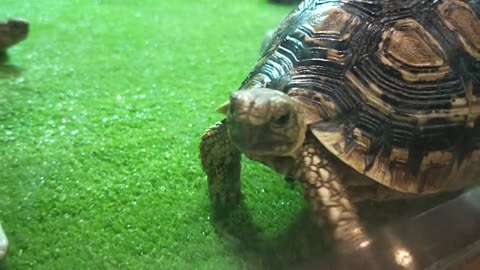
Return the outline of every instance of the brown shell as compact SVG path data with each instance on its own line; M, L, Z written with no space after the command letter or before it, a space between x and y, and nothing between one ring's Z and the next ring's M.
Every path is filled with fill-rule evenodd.
M23 40L27 37L29 26L28 22L24 20L20 19L10 19L6 21L0 21L0 53L4 53L6 49L15 44Z
M244 82L241 88L264 87L280 90L292 96L308 97L315 101L325 116L323 121L310 125L310 129L323 145L351 167L379 182L401 191L415 193L429 193L442 190L459 188L468 182L480 178L480 0L403 1L393 0L369 1L357 0L339 1L305 1L285 19L264 51L254 70Z

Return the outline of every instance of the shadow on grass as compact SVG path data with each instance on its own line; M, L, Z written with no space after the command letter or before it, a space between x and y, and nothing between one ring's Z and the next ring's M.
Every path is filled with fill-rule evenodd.
M7 266L7 260L5 259L1 260L0 261L0 270L4 270L8 269Z
M303 258L322 254L326 249L322 231L317 228L310 219L309 209L304 209L298 214L297 219L292 222L285 231L273 237L268 237L263 233L262 229L254 224L250 214L250 210L245 207L244 203L227 213L217 214L213 222L217 232L224 239L229 242L231 248L241 259L247 263L247 269L284 269L293 263L301 261Z
M250 210L246 208L244 203L228 212L222 211L217 211L214 223L216 230L230 245L232 249L247 265L242 268L253 269L311 269L307 267L303 267L304 263L310 261L316 261L332 252L331 249L321 228L314 224L308 208L303 209L285 231L271 238L267 238L259 227L254 224L250 214ZM380 202L366 202L358 204L359 214L368 231L372 233L381 226L398 222L419 214L460 194L460 192L455 192L415 199Z
M21 69L16 66L8 64L0 64L0 79L9 79L18 77L22 75L22 69Z

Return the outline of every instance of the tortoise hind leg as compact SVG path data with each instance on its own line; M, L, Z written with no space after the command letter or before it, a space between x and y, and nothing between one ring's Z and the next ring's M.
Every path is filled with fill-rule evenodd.
M334 157L321 145L317 142L312 140L309 144L308 141L304 146L301 157L300 169L301 179L303 183L306 198L310 201L318 222L326 221L333 231L333 237L338 250L343 253L349 253L365 247L369 245L370 241L361 224L355 207L349 198L345 189L342 183L343 172Z
M231 206L237 205L240 201L242 196L241 191L240 176L241 166L240 162L241 158L241 154L233 145L229 139L225 122L225 119L208 129L202 137L200 145L200 157L203 169L207 175L208 181L208 188L211 201L216 207Z

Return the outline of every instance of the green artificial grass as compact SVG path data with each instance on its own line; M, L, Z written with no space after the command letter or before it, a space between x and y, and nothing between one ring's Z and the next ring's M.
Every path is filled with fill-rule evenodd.
M318 246L305 231L313 225L303 225L305 204L297 188L290 188L282 177L257 164L246 162L243 176L246 210L240 210L227 220L225 234L217 233L212 220L212 211L207 194L207 183L198 158L198 144L203 131L222 117L214 111L243 80L255 62L264 33L278 23L292 7L272 5L263 0L235 1L204 0L200 1L126 1L31 1L1 0L0 18L21 17L28 19L31 25L29 38L9 50L10 60L0 71L0 221L7 233L11 246L8 258L0 267L7 269L184 269L245 269L268 268L294 263L308 253L311 246ZM247 226L248 212L257 228Z

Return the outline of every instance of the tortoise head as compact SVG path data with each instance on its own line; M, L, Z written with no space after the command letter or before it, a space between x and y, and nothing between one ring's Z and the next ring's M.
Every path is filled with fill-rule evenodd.
M227 124L229 136L234 145L242 152L248 155L262 156L266 155L273 156L284 156L293 155L299 148L305 138L306 125L303 111L296 100L281 92L276 90L264 88L256 88L249 90L238 91L231 94L227 114Z
M0 50L4 50L13 45L23 40L27 37L29 30L29 24L27 21L20 19L9 19L8 21L0 22Z

